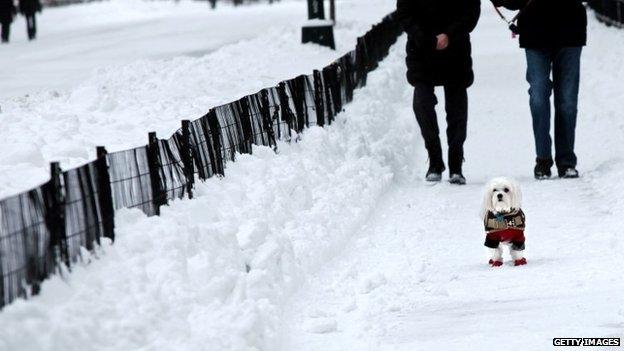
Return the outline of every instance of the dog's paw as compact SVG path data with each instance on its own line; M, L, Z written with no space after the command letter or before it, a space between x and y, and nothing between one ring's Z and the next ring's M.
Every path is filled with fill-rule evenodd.
M523 259L519 259L514 261L514 265L517 266L526 265L527 263L527 262L526 258L521 258Z
M490 258L489 263L492 267L499 267L503 265L503 262L501 261L495 261L491 259Z

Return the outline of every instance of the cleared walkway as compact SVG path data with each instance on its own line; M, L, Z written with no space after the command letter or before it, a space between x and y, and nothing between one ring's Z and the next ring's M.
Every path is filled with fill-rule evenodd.
M553 337L624 337L624 276L621 269L624 245L621 222L624 188L619 180L624 173L624 124L614 96L622 97L622 63L624 33L609 29L592 20L590 45L584 53L582 94L577 139L582 180L535 182L531 176L534 155L524 72L524 56L486 3L483 9L484 15L473 38L477 80L470 92L471 104L465 171L470 184L460 188L447 184L427 185L421 180L426 168L426 157L420 153L416 174L397 177L371 218L359 231L347 249L311 278L292 299L285 313L283 350L551 350ZM487 180L498 175L518 178L523 188L527 221L527 266L515 268L508 263L498 270L488 267L481 220L478 216L482 189ZM406 100L405 108L396 119L414 119Z

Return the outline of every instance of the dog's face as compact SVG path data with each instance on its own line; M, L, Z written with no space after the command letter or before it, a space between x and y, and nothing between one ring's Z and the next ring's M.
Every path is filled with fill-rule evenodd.
M509 212L513 209L517 209L521 208L521 204L522 196L518 184L513 180L505 178L496 178L489 182L485 189L483 209L484 214L489 211L497 213L505 212Z

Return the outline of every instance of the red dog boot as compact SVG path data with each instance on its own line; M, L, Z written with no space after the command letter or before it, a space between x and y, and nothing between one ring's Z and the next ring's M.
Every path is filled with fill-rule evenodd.
M514 263L515 266L526 265L527 263L527 262L526 258L522 258L522 259L515 260Z
M491 259L490 258L489 263L492 267L499 267L503 265L503 262L501 261L495 261Z

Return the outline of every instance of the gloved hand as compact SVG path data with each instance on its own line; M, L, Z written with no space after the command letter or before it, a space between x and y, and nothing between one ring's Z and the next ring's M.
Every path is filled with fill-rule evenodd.
M491 0L491 2L492 2L494 6L499 7L504 6L505 0Z

